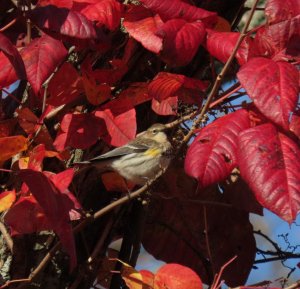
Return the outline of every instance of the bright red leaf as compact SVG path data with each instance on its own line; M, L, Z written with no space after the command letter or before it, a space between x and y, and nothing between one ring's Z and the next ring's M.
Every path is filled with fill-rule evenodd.
M105 26L110 30L115 30L120 25L121 15L123 8L122 4L115 0L100 0L94 4L90 4L83 9L79 12L88 18L87 19L91 20L92 21L96 21L98 27L103 25Z
M226 62L232 53L237 41L240 36L240 33L234 32L216 32L211 29L208 33L207 44L206 42L206 47L209 53L220 61L224 63ZM246 37L240 46L236 55L236 58L240 65L246 63L253 53L253 41L250 37Z
M0 49L10 61L19 79L26 79L26 73L24 64L22 59L17 49L11 42L4 34L0 33ZM1 88L1 84L0 82L0 86Z
M274 126L270 124L265 124L244 131L240 134L239 139L238 161L242 177L244 178L254 193L257 199L262 206L270 210L286 221L290 223L296 218L297 214L300 210L300 187L299 183L300 175L300 149L294 141L285 135L278 132Z
M73 5L73 0L39 0L37 4L39 6L44 6L53 5L57 7L64 8L66 8L71 9Z
M178 96L180 100L189 103L202 104L202 98L201 94L207 87L207 83L203 82L203 81L187 77L183 75L163 72L159 72L156 76L150 83L148 88L149 96L159 101L162 101L170 97Z
M93 115L89 114L70 114L65 114L63 119L61 123L61 131L56 138L54 142L54 147L59 151L65 150L64 149L69 146L76 148L85 149L96 143L99 136L103 135L106 131L102 121L97 118Z
M183 19L189 22L193 22L198 20L202 20L207 27L212 27L216 24L217 20L217 15L215 12L211 12L197 7L180 0L167 0L163 1L157 0L141 0L140 2L148 8L153 11L159 14L164 21L177 18L178 19Z
M97 35L92 22L88 20L85 16L75 11L72 11L65 8L61 8L51 5L43 7L38 7L28 13L29 18L41 29L48 33L55 35L61 35L79 39L96 39Z
M95 112L95 116L104 120L105 121L107 130L109 134L109 138L105 140L110 144L114 146L120 146L124 145L134 138L136 133L136 113L134 108L117 115L115 116L111 109L97 110Z
M295 17L275 24L260 28L257 32L255 38L255 43L256 49L261 56L272 58L275 60L290 60L291 62L296 60L300 60L299 40L300 34L300 15Z
M8 58L4 55L4 53L0 51L0 63L1 67L0 74L0 89L8 86L14 82L18 79L16 72Z
M151 107L154 112L159 115L176 115L178 106L178 97L176 96L172 96L160 101L154 98L152 99L152 103Z
M265 16L266 14L269 23L275 23L289 19L290 19L300 14L300 2L297 0L288 0L284 1L278 0L268 0L266 3L265 12Z
M185 170L187 174L197 179L200 185L204 187L223 180L230 174L232 170L237 164L237 141L239 133L250 127L248 112L242 109L220 118L203 128L190 146L187 153L185 161Z
M174 19L168 21L160 27L156 34L163 39L163 48L161 52L161 56L163 60L172 66L183 66L188 64L192 60L196 53L200 44L202 43L206 34L205 26L201 21L189 23L182 19Z
M162 50L162 38L156 34L159 29L163 24L163 22L159 16L159 15L153 13L149 10L141 6L132 5L125 14L123 23L130 36L138 41L147 49L157 54Z
M35 94L39 93L41 86L45 81L54 71L57 66L63 61L67 54L67 51L61 42L46 35L44 35L40 38L34 39L28 46L21 51L21 54L25 64L28 80L32 87Z
M296 68L291 64L284 62L277 62L264 58L253 58L241 68L237 75L239 80L258 109L269 119L287 129L289 126L289 119L296 106L299 90L299 74Z
M166 264L160 268L155 275L154 284L155 288L164 289L162 288L183 289L202 289L203 287L202 282L198 275L191 269L185 266L178 264Z

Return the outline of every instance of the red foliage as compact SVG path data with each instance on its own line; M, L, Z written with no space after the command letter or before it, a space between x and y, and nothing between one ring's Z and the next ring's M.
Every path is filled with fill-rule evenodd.
M127 227L134 227L130 233L139 235L132 239L132 256L140 239L145 248L156 257L164 261L186 265L195 271L179 265L165 265L155 274L138 272L138 279L143 285L158 288L202 288L201 280L211 285L214 276L228 260L237 255L236 260L227 267L223 277L229 286L243 285L253 265L255 254L255 242L249 218L249 212L261 214L263 208L267 208L289 223L294 221L300 209L300 119L299 115L300 5L298 0L268 0L265 7L266 24L242 34L238 32L236 20L242 17L244 0L228 1L147 0L133 1L105 0L27 0L0 6L0 88L2 92L0 106L0 157L1 175L0 211L6 211L4 220L13 235L36 233L42 230L53 230L71 259L71 268L75 268L77 256L73 234L73 221L81 222L76 230L80 231L87 223L107 213L96 230L88 228L83 237L87 250L80 250L80 267L99 265L97 253L104 255L110 242L121 236L126 244ZM126 194L134 187L113 175L101 180L99 171L80 169L77 173L69 167L80 158L92 158L114 146L120 147L134 139L137 134L156 122L170 123L169 138L174 148L176 160L150 193L140 199L151 208L146 217L140 217L133 200L127 210L115 209L114 214L109 214L114 206L124 205L130 198L115 202L121 193ZM224 92L223 88L230 85L228 80L239 81ZM81 212L81 201L87 218L83 219ZM227 71L218 75L220 67L225 67ZM234 55L234 61L224 66ZM78 150L86 150L81 157ZM134 264L134 256L127 257ZM205 92L212 93L208 99ZM96 210L101 210L90 218Z

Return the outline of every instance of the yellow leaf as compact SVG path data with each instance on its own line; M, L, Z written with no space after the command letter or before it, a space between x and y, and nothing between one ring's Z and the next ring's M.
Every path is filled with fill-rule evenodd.
M16 194L14 190L12 191L6 191L0 194L0 212L2 212L9 209L14 202L16 198Z

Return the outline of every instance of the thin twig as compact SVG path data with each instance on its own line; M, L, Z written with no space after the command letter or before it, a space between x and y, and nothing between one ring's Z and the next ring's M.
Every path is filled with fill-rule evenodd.
M193 125L190 131L185 137L182 142L182 146L190 140L193 135L195 130L202 121L204 116L207 112L211 103L217 92L225 75L231 64L242 42L247 35L247 31L259 0L256 0L253 5L246 23L245 24L236 44L229 58L223 68L221 72L217 77L216 81L215 81L211 91L208 96L207 100L200 113L197 119L195 120Z
M17 19L16 18L14 19L7 24L3 27L0 29L0 32L3 32L10 27L16 23Z
M208 254L209 259L211 264L213 276L215 274L215 270L212 257L210 246L208 231L209 230L208 226L207 217L207 211L206 206L203 206L204 223L205 229L205 238L206 246Z

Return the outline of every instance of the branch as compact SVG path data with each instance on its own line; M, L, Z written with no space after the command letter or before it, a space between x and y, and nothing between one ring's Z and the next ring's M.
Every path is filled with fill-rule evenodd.
M251 9L250 14L245 25L233 50L233 51L230 56L223 68L220 74L218 75L216 80L209 95L208 96L207 100L201 111L197 120L195 120L193 125L190 131L185 137L183 140L182 145L186 143L190 140L198 126L201 123L204 116L207 112L213 99L217 93L218 90L226 73L230 66L242 42L247 35L247 31L252 18L259 0L255 0L255 1Z

